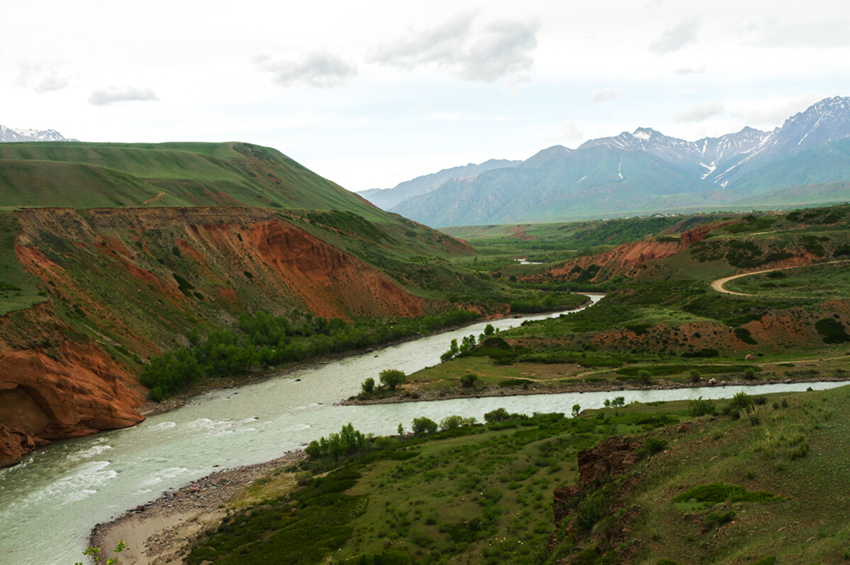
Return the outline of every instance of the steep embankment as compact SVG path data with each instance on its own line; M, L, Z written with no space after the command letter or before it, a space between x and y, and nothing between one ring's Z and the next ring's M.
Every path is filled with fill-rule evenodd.
M726 221L703 224L686 231L677 238L647 238L623 244L603 253L582 256L546 270L534 279L551 278L569 280L580 280L586 282L596 282L613 278L619 276L632 277L649 261L671 257L691 245L706 238L712 230L723 227L732 222Z
M145 358L187 343L187 334L196 327L202 334L233 322L241 314L260 310L280 315L294 309L325 317L381 317L418 315L435 303L413 294L376 267L300 228L303 218L252 208L152 208L148 209L32 209L16 212L19 229L14 243L18 261L34 278L48 301L28 309L11 312L0 318L0 464L15 463L22 454L51 440L135 424L143 419L136 409L145 399L136 382ZM379 250L387 244L368 241L369 246Z

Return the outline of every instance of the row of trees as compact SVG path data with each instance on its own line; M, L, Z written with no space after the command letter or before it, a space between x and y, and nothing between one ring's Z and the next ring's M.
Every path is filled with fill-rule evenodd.
M397 318L385 320L359 319L349 322L339 319L327 319L297 312L287 317L270 315L262 312L252 315L241 315L235 328L211 333L204 340L195 329L189 335L190 346L166 353L153 359L141 376L141 383L149 389L149 395L152 400L158 401L204 377L226 377L241 376L261 368L302 361L330 354L364 349L445 328L469 323L477 317L476 313L461 309L455 309L438 315L415 318Z

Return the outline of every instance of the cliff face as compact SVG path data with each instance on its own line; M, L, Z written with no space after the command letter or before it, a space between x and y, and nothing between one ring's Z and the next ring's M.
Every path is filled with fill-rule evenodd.
M422 313L424 303L370 264L314 236L283 217L257 208L153 208L88 210L34 209L16 212L19 228L14 247L20 264L39 280L38 286L48 295L45 303L0 317L0 466L16 462L22 454L52 440L136 424L143 419L137 410L145 396L136 382L145 358L187 343L186 334L196 326L207 332L230 322L243 313L261 310L277 314L296 309L325 317L378 316L410 316Z
M135 409L144 402L144 395L127 369L111 359L97 342L77 335L78 342L68 338L73 332L55 314L50 303L43 303L27 310L11 313L0 318L0 466L16 463L22 455L55 439L89 434L98 430L119 428L135 424L144 419Z

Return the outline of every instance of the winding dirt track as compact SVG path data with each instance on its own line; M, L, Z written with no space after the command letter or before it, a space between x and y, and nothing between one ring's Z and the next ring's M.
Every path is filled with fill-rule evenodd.
M750 294L736 292L725 289L724 285L733 280L744 277L772 272L772 271L785 270L820 265L824 265L850 262L850 260L837 260L823 263L815 263L807 265L801 265L789 267L776 268L757 271L727 277L714 280L711 284L711 287L716 291L722 293L741 296L755 296Z

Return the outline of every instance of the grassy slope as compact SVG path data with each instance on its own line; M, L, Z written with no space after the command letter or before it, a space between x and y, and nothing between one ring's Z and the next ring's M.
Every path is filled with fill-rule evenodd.
M149 205L154 206L247 206L295 209L340 210L352 211L371 221L388 221L388 216L337 185L317 175L273 149L242 143L101 144L89 143L12 143L0 146L0 161L3 165L0 177L0 200L6 206L41 206L87 208Z
M850 504L844 493L850 473L850 417L846 409L850 396L850 386L830 391L805 393L789 397L789 408L783 408L778 396L771 396L766 405L758 407L753 417L746 416L741 420L702 418L685 434L671 438L670 449L647 464L639 486L625 497L625 504L637 504L643 512L629 533L630 540L644 540L645 552L635 563L656 563L659 558L672 559L682 564L713 563L746 564L768 557L776 557L781 564L843 563L850 560ZM672 498L695 487L715 483L744 486L748 491L769 491L782 499L768 503L722 501L716 504L674 504ZM716 529L705 527L707 515L734 512L733 521Z
M750 564L774 556L782 564L841 563L850 558L850 504L844 494L850 467L850 415L844 408L850 399L850 386L830 391L770 395L738 418L718 415L728 401L715 401L717 415L694 418L686 402L657 403L591 411L574 420L545 416L499 424L458 428L430 438L380 439L373 444L384 449L337 465L331 459L307 461L299 478L308 486L281 498L279 472L252 488L251 496L264 502L246 510L239 500L231 516L190 555L189 564L210 558L221 564L245 562L340 563L580 563L590 565L625 563L653 565L666 558L683 565ZM650 437L660 448L645 448L637 463L611 482L587 483L564 520L556 528L551 508L554 487L571 486L578 481L577 453L613 435L625 434L643 444ZM733 502L724 493L716 500L673 500L692 489L714 484L731 485L750 493L764 492L760 500ZM336 468L329 476L308 483L303 476ZM710 515L725 516L719 525L712 525ZM688 430L676 432L681 422L688 423Z
M0 211L0 274L0 315L11 311L24 309L46 300L44 293L39 291L37 284L37 280L24 270L18 262L14 249L14 240L18 226L18 222L11 213Z

